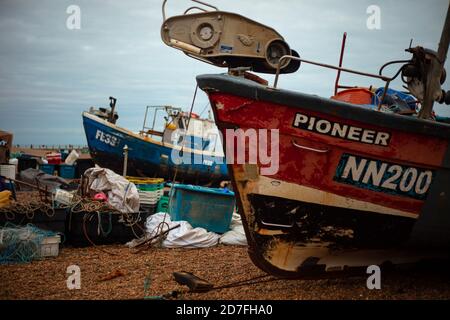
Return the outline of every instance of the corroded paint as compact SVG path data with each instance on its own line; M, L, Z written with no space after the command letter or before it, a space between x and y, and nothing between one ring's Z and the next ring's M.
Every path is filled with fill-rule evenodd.
M425 136L389 130L391 135L389 146L373 145L359 143L295 128L292 124L298 109L248 99L220 93L213 93L209 96L213 105L219 103L225 107L216 111L219 126L225 124L229 126L233 125L243 129L280 129L280 145L279 156L280 170L272 178L302 185L358 200L365 200L377 204L381 204L395 209L419 214L424 201L396 195L389 195L339 183L334 180L335 173L342 154L348 153L375 158L414 167L433 170L439 167L442 162L448 142L443 139L426 137ZM313 115L333 121L381 132L388 131L375 125L369 126L344 119L322 115L317 112L303 111L303 113ZM296 148L293 143L316 149L329 149L328 153L317 153Z
M255 176L255 167L248 171L244 165L228 165L230 171L249 245L249 252L253 262L264 271L283 277L307 277L312 274L342 271L352 268L365 266L369 263L381 264L386 261L415 262L421 254L406 254L392 249L392 245L402 243L408 238L412 226L420 214L426 199L418 199L361 188L355 185L341 183L335 180L336 169L343 154L347 153L405 166L440 171L448 145L448 140L435 135L427 136L381 126L377 123L360 122L343 117L337 113L321 113L311 108L294 107L220 92L217 88L208 88L208 92L218 126L223 134L227 128L256 129L280 129L280 171L272 176ZM315 204L313 214L321 215L321 204L328 215L323 221L325 225L320 228L335 237L330 241L313 234L303 240L298 230L307 231L308 223L315 222L306 216L291 228L277 228L267 229L259 223L260 207L256 208L251 199L258 194L264 197L276 196L281 201L299 201L300 208L304 204ZM352 141L339 137L297 128L292 125L298 112L329 121L355 127L367 134L363 141ZM377 144L368 143L372 131L389 134L389 139ZM269 217L280 217L286 213L282 207L263 207ZM364 248L365 241L386 246L379 250ZM351 219L345 223L346 210L361 223L351 227ZM365 228L372 228L373 239L365 238ZM341 237L352 244L353 250L338 241ZM388 231L391 224L396 231ZM292 210L292 204L285 209ZM337 218L332 218L334 210ZM349 137L354 138L354 132ZM380 231L377 237L377 227ZM297 205L296 216L299 210Z

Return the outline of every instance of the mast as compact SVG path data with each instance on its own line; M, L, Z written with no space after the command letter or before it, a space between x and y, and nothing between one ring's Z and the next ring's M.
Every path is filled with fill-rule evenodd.
M424 99L422 107L419 113L419 118L426 119L430 119L433 108L434 101L433 97L433 93L440 88L440 81L441 75L447 55L448 50L450 41L450 1L443 29L441 36L437 55L437 59L432 59L430 68L426 78Z

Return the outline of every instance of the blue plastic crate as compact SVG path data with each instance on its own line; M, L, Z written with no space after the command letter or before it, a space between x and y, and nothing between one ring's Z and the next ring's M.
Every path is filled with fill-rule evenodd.
M71 165L60 165L59 172L59 176L66 179L74 179L75 177L75 166Z
M7 182L1 183L0 181L0 191L8 190L9 191L14 191L15 189L15 184L12 182Z
M223 233L229 230L230 225L235 203L234 193L226 189L210 188L189 185L175 184L172 188L173 195L169 203L169 213L173 221L188 221L194 227L201 227L207 230L219 233Z
M5 185L7 189L12 191L13 190L15 189L15 185L14 182L6 182Z
M55 170L55 165L51 164L42 164L38 167L40 167L40 170L50 175L53 175Z

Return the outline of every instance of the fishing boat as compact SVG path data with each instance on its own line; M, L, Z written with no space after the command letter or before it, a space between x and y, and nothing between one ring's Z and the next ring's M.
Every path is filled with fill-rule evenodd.
M146 108L142 130L136 133L120 127L116 124L118 116L115 110L116 102L115 97L110 97L110 109L90 107L90 110L82 113L83 123L91 156L96 164L113 170L118 173L135 176L156 177L188 183L218 185L221 181L228 180L226 163L219 143L217 128L212 119L201 119L197 114L183 112L181 108L177 108L170 106L150 106ZM157 120L163 117L165 121L164 130L156 130ZM146 124L149 110L153 112L152 126L148 128Z
M230 70L225 74L199 75L197 84L209 97L217 125L225 138L229 132L268 129L279 134L279 145L269 151L279 153L279 167L276 173L264 174L265 164L259 160L255 163L237 163L226 153L229 171L248 240L250 256L255 264L266 272L282 277L304 277L366 270L368 265L399 264L424 259L438 251L448 255L450 244L450 124L437 122L430 112L433 102L449 103L449 93L440 88L446 79L443 64L447 52L450 21L448 16L438 53L418 46L407 48L413 58L402 62L398 72L392 78L383 74L384 66L375 74L343 68L342 59L338 67L301 58L291 50L283 38L271 28L241 16L219 10L212 6L190 8L182 15L165 18L164 0L161 33L164 43L200 60ZM278 88L279 74L297 70L300 62L337 70L338 75L334 95L329 98ZM342 86L338 84L340 72L348 72L385 81L385 86L378 89ZM388 86L399 75L404 80L407 92L395 91ZM250 71L277 74L271 86ZM247 160L251 151L249 145L244 145ZM225 151L229 140L224 138ZM201 12L191 13L194 8Z

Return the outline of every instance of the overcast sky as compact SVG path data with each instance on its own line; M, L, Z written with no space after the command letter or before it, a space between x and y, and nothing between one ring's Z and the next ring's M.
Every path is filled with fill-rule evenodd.
M80 113L92 106L106 106L110 95L118 98L119 125L135 131L141 127L146 105L173 105L189 109L195 87L195 76L204 73L217 73L226 71L189 58L181 52L165 46L160 37L160 28L162 21L160 0L140 0L130 1L108 0L71 1L57 0L0 0L0 129L14 132L14 144L86 144ZM412 37L414 45L422 45L436 50L449 0L416 1L372 0L327 1L323 0L251 0L228 1L210 0L222 10L239 13L276 29L303 58L337 65L343 31L348 33L344 63L345 67L376 73L381 65L390 60L410 58L404 51ZM298 73L281 77L280 87L328 97L333 93L335 71L302 65ZM67 9L71 5L78 5L81 10L81 30L70 30L66 27ZM366 12L369 5L378 5L381 11L380 30L368 30L366 23L369 16ZM167 15L181 14L191 3L186 0L168 0ZM343 75L341 83L353 85L382 85L379 81ZM194 110L200 113L208 102L205 94L200 92ZM450 107L437 107L437 112L450 116ZM271 81L274 77L262 75Z

